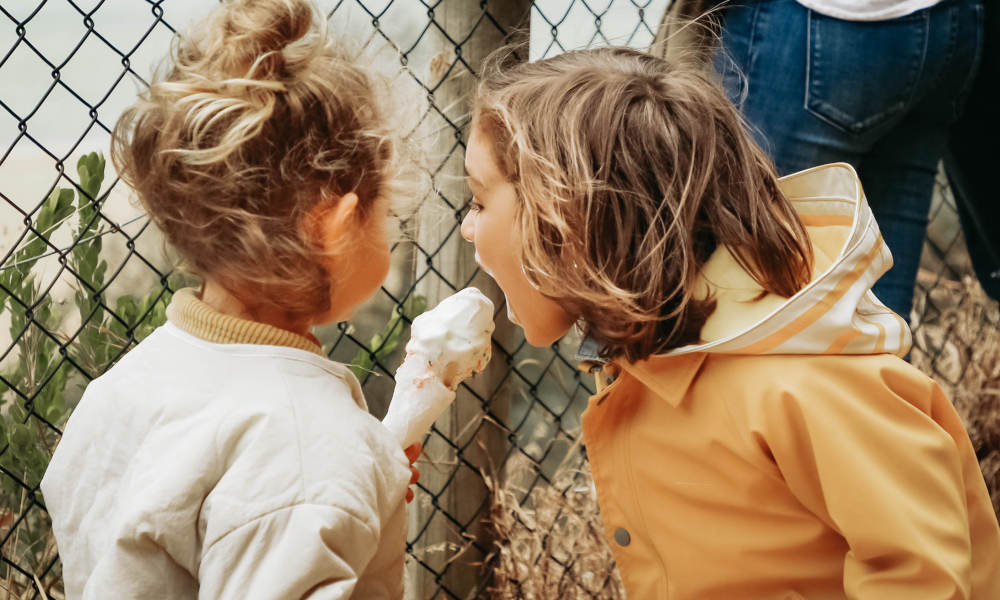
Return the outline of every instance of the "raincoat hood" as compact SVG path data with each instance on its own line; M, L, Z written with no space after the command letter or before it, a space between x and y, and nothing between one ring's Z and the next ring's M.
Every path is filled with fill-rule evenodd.
M845 163L835 163L814 168L781 178L778 185L792 204L806 228L814 251L813 279L791 299L769 294L755 301L763 290L739 265L727 249L721 248L709 258L702 272L702 285L715 295L718 305L702 330L703 343L676 349L669 354L700 352L754 354L874 354L889 353L903 356L910 350L911 338L906 322L880 302L871 291L872 284L892 266L892 256L881 235L854 168Z
M779 179L779 187L792 204L808 233L814 252L813 277L806 286L790 298L767 293L761 297L762 289L737 262L727 248L721 246L708 260L702 270L700 281L702 295L713 294L718 306L702 328L702 342L674 349L660 356L699 353L751 354L877 354L888 353L905 356L911 346L911 335L906 322L877 299L870 289L876 280L892 266L892 259L867 202L858 175L848 163L834 163L813 168ZM580 357L588 361L596 358L596 345L589 340L581 346Z

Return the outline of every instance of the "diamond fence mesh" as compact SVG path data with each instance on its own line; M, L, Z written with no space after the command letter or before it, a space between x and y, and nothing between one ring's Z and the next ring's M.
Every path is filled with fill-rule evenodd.
M457 401L426 438L417 497L410 510L407 575L409 593L418 598L522 597L547 598L618 598L623 596L610 554L605 546L579 435L579 417L593 388L574 358L577 340L565 339L548 349L533 349L507 319L502 293L476 266L458 228L471 198L462 180L470 92L482 57L514 36L530 34L530 58L547 56L572 48L612 43L646 47L654 41L668 0L480 0L328 0L321 4L333 34L360 40L366 56L388 75L411 120L410 136L429 148L422 165L428 184L418 212L401 226L409 235L393 246L393 269L379 293L352 321L316 330L331 358L354 365L375 416L384 415L411 318L455 290L474 284L497 300L494 358L486 372L462 386ZM156 232L98 152L108 147L114 120L145 85L176 32L210 8L197 0L35 0L0 4L0 332L0 391L0 591L17 598L63 598L60 561L38 485L65 423L85 387L163 321L172 292L187 284ZM933 226L920 285L916 331L921 364L961 391L979 339L998 328L995 308L975 292L956 225ZM954 208L944 183L934 213L935 223L953 220ZM967 321L975 312L979 329L967 332L953 323L958 313Z

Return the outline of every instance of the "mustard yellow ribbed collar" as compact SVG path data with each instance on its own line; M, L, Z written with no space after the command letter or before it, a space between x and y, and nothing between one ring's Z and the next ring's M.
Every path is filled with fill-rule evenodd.
M175 293L166 311L167 317L175 326L192 335L210 342L222 344L251 344L285 346L308 351L326 357L320 345L306 337L268 324L223 314L198 298L193 288L184 288Z

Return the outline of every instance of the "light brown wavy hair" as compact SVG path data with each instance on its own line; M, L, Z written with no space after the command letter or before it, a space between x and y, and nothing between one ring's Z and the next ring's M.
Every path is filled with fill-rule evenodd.
M700 332L716 301L698 289L698 276L707 259L721 244L728 247L737 261L767 292L790 297L811 279L812 250L804 228L778 186L774 165L748 134L743 120L718 85L698 70L677 66L638 50L614 47L570 52L537 62L509 65L504 50L491 58L480 82L474 109L474 124L492 140L494 158L502 173L514 184L519 196L518 229L522 240L521 257L527 278L542 294L559 302L603 348L607 359L622 356L634 361L700 341Z
M306 0L237 0L221 3L207 18L175 40L166 70L119 119L113 131L112 158L119 175L133 188L154 222L196 275L211 277L253 309L277 310L291 318L316 316L329 310L331 276L323 265L316 219L307 218L320 203L330 204L349 191L358 194L361 217L367 218L377 197L391 198L400 194L400 141L394 136L384 101L390 97L385 82L360 64L358 57L326 36L326 22Z

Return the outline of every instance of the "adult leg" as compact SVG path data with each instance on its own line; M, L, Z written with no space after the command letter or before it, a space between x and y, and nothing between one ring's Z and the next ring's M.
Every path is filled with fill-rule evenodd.
M995 160L995 147L1000 135L1000 117L996 109L996 87L1000 77L1000 2L984 6L984 42L981 66L962 115L952 128L945 157L945 162L949 183L954 194L971 260L983 289L995 300L1000 300L1000 206L992 179Z
M853 42L846 48L836 48L826 26L817 40L810 30L816 27L814 14L793 0L751 0L727 8L723 16L722 45L716 56L716 67L728 96L740 108L757 142L772 157L781 176L821 164L844 161L858 168L864 155L888 126L885 122L860 132L854 132L819 116L807 107L807 87L810 81L811 52L818 41L822 44L820 59L823 64L822 101L837 101L837 97L862 93L851 82L848 89L841 89L837 80L867 60L874 50ZM913 42L915 47L923 43L921 39Z
M761 145L770 153L781 175L828 162L846 161L860 171L867 197L898 265L875 285L875 294L892 309L908 318L922 239L935 168L947 119L940 115L943 97L954 97L961 86L954 74L968 74L972 61L963 47L977 44L970 8L975 2L949 0L935 8L936 19L929 9L893 21L856 23L825 17L788 0L756 0L730 9L724 14L723 47L716 62L729 96L740 106ZM924 117L933 117L933 124L909 118L916 109ZM965 18L951 19L960 8Z
M917 114L912 119L908 119L864 159L860 175L867 196L872 199L871 206L885 241L893 254L893 267L874 284L873 291L881 301L908 320L911 312L916 278L928 223L928 216L938 164L945 139L945 129L931 126L921 121Z
M924 77L917 102L908 112L906 118L883 136L861 162L860 176L885 239L893 253L895 266L874 285L875 295L901 315L909 318L938 166L963 93L971 83L981 45L981 4L951 1L933 7L928 14L929 37Z

